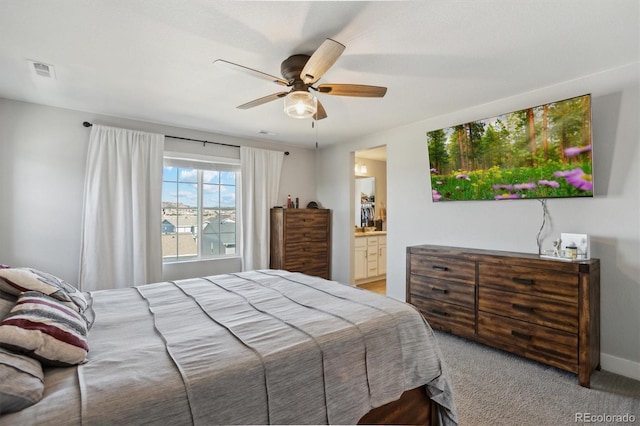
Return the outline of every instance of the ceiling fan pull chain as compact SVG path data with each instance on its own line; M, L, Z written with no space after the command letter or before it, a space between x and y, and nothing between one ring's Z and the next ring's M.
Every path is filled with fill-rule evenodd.
M312 121L312 128L316 129L315 130L315 137L316 141L315 142L315 147L317 151L318 147L318 130L316 124L317 119L316 121L315 117Z

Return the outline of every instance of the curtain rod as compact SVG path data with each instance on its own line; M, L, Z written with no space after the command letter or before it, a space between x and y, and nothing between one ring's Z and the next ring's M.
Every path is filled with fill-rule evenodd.
M175 136L165 135L165 137L182 140L202 143L204 147L207 144L214 144L218 145L231 147L240 148L240 146L236 145L218 142L196 139L180 137ZM92 127L93 124L89 122L86 121L82 123L84 127ZM285 155L289 155L289 151L285 151L284 153Z

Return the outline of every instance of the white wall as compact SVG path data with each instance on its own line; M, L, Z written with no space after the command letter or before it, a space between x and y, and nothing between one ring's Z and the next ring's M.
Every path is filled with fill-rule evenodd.
M290 156L285 156L282 173L279 202L284 203L288 194L299 197L302 206L315 199L315 150L305 149L162 125L8 100L0 98L0 264L34 267L54 274L73 284L77 283L86 155L90 129L81 126L84 121L176 136L270 149L277 149L290 152ZM239 257L225 260L164 265L164 279L170 280L228 272L239 271L241 266ZM237 149L167 139L166 150L206 154L225 149L232 155Z
M540 202L535 200L432 203L428 173L426 132L495 115L588 93L592 94L594 177L595 198L589 199L551 199L547 204L551 217L545 245L550 247L551 241L562 232L586 233L591 236L591 257L601 258L601 343L603 368L640 379L640 139L638 125L640 114L640 64L627 66L434 118L323 149L318 153L318 198L328 207L333 209L333 279L349 282L351 251L347 237L350 233L351 174L349 159L353 151L387 144L388 228L388 260L387 291L390 296L404 300L406 284L406 247L419 244L434 244L537 253L536 236L542 223L542 210Z

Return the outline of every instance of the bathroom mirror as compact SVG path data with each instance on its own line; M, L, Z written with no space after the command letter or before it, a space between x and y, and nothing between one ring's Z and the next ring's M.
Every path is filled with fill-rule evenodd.
M373 221L375 217L375 177L355 177L355 223L357 227L370 226L374 226Z

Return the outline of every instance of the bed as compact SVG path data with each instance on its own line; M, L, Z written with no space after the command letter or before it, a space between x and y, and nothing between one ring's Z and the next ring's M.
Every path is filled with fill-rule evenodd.
M432 330L415 308L402 302L334 281L280 270L260 270L145 285L131 288L84 293L88 302L83 314L88 324L86 361L72 367L44 367L44 393L41 400L22 410L0 416L0 425L49 423L59 425L132 424L312 424L413 423L455 425L457 420L448 374Z

